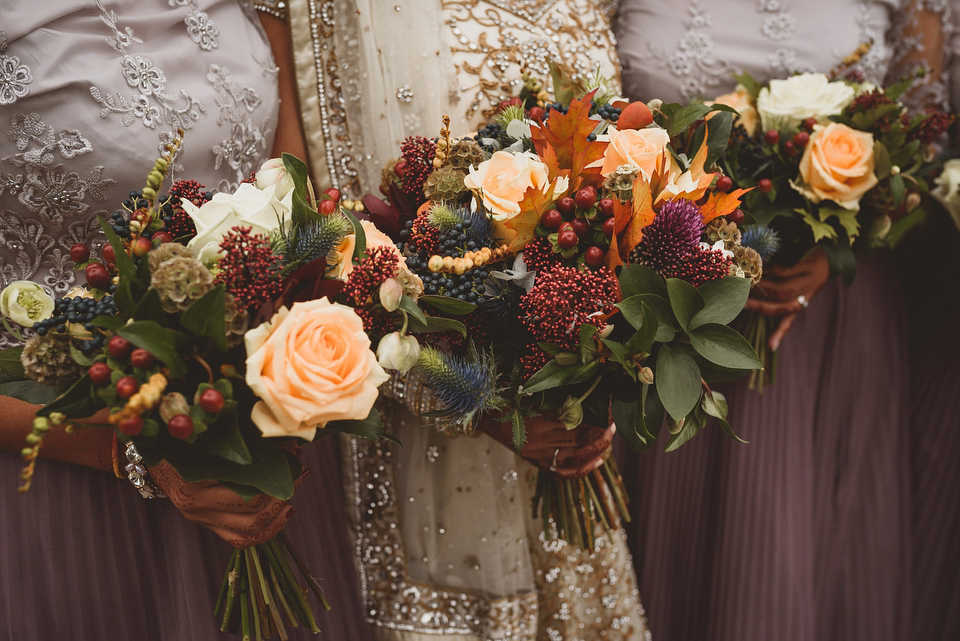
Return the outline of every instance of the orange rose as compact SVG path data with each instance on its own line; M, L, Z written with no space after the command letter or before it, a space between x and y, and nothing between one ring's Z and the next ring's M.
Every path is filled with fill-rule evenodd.
M318 428L324 427L329 421L366 418L378 396L378 387L389 378L378 362L362 322L352 308L322 299L296 303L289 309L282 307L270 321L246 333L246 382L260 399L253 409L251 417L264 436L291 436L312 440Z
M566 190L568 181L565 177L558 178L551 186L547 167L535 154L528 152L513 153L498 151L489 159L470 169L468 176L464 180L464 185L479 194L485 207L495 220L501 221L511 218L520 212L519 204L528 188L535 188L545 193L552 187L552 197L556 197Z
M741 86L738 86L736 90L730 93L721 95L711 102L705 102L706 105L719 104L725 105L733 108L737 110L739 115L735 120L735 124L742 124L751 137L756 129L758 121L758 114L749 93ZM719 112L712 112L707 117L708 119Z
M658 169L662 166L665 155L670 155L665 146L669 143L669 136L664 129L657 127L649 127L638 130L611 130L609 134L609 143L605 150L601 170L601 175L606 176L614 172L619 166L630 165L637 168L648 181Z
M399 272L396 279L402 284L404 293L416 299L423 294L423 284L421 279L407 267L406 258L400 253L392 239L379 229L371 221L361 220L360 222L364 232L367 248L381 246L389 248L399 257ZM345 281L349 276L353 269L352 257L356 246L356 236L351 232L343 240L334 252L337 262L333 267L333 277Z
M853 129L843 124L831 123L827 126L816 125L800 161L799 172L804 184L793 187L813 201L832 200L844 208L856 210L863 195L878 183L874 172L875 162L873 152L874 141L872 134Z

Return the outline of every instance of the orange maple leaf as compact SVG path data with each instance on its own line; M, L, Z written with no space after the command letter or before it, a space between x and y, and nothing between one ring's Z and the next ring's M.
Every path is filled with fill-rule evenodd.
M509 243L508 252L520 252L527 243L535 238L535 230L540 221L542 215L554 201L553 194L555 184L551 184L544 192L535 187L528 188L519 204L520 212L502 224L517 235L512 238L503 239Z
M591 141L587 139L599 123L590 119L589 114L595 89L582 98L572 100L566 115L556 111L552 112L545 126L531 128L531 138L539 156L549 165L552 153L556 159L558 171L569 168L572 181L571 190L579 187L584 169L590 164L602 158L608 142L602 141Z
M729 214L739 207L741 200L741 196L754 188L737 189L727 193L714 192L709 196L707 201L700 209L704 224L706 224L718 217L725 216Z

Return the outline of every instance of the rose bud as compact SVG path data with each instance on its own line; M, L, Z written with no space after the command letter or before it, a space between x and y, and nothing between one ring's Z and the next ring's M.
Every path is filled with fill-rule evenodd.
M653 370L649 367L642 367L638 373L638 377L641 382L648 385L653 383L654 379L654 375Z
M163 422L168 423L175 416L183 414L189 414L189 406L187 400L184 395L177 392L173 392L164 395L159 406L159 412Z
M393 369L405 374L418 362L420 351L420 346L416 338L410 335L403 335L399 332L394 332L382 337L377 349L377 356L380 366L386 369Z
M400 282L394 278L388 278L380 285L379 292L379 299L382 306L389 312L395 311L399 307L403 294L403 288Z
M263 163L255 175L255 184L257 188L262 190L272 185L275 185L274 195L278 200L282 200L283 198L294 186L293 178L286 169L282 159L280 158L272 158Z

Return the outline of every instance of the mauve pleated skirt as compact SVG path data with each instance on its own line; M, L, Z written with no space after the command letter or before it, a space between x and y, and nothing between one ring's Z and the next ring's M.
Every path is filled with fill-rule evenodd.
M211 615L231 550L229 546L206 529L188 522L167 500L146 501L124 480L83 467L40 460L32 489L22 497L15 492L21 461L15 454L0 451L0 639L23 641L205 641L231 637L218 631ZM317 608L324 639L359 641L371 638L364 621L355 567L346 531L336 436L304 447L303 461L312 471L293 501L299 510L285 530L334 607L329 613ZM291 639L316 638L300 629L291 633Z
M630 456L628 471L634 520L630 527L633 554L653 636L659 641L890 641L903 639L909 615L909 579L906 403L908 380L903 321L897 310L896 277L877 259L864 260L854 283L849 289L830 281L798 319L782 345L776 383L759 395L740 383L722 388L729 401L731 425L750 444L738 444L712 425L677 452Z

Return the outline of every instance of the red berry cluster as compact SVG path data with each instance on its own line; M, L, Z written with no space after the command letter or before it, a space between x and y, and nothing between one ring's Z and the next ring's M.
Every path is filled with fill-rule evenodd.
M937 111L930 114L915 128L907 133L907 143L917 139L924 145L928 145L934 142L944 135L955 119L955 115ZM905 114L904 118L909 119Z
M196 206L201 206L208 198L208 193L204 185L194 180L178 180L171 187L169 191L171 210L172 223L165 230L174 238L179 238L185 236L192 236L196 235L196 228L192 220L184 210L181 204L182 200L188 200Z
M561 265L561 259L559 255L553 251L551 242L545 237L535 239L523 247L523 259L528 271L536 271L538 275L542 275L556 267Z
M429 211L423 210L418 214L413 223L411 230L409 242L410 246L417 251L426 253L428 256L438 253L439 249L438 245L440 234L440 230L429 223Z
M697 287L707 282L719 279L728 275L732 260L725 257L720 250L707 250L701 248L691 254L684 260L663 271L661 275L665 278L678 278L686 281Z
M399 256L395 248L384 246L378 246L366 249L365 256L354 268L348 278L344 288L344 293L359 307L364 306L373 293L386 279L396 276L399 270Z
M525 381L547 364L553 358L534 343L527 345L525 350L519 361L520 373L521 380Z
M219 262L221 270L214 281L218 284L223 284L228 292L236 298L241 305L249 309L258 309L267 302L275 299L282 292L282 282L279 275L281 268L280 258L273 251L269 238L262 234L251 234L252 227L237 227L231 229L221 241L220 246L224 253Z
M436 151L436 143L422 136L410 136L401 145L402 158L394 165L394 170L403 181L402 189L405 193L422 195L422 188L427 178L433 170L433 161Z
M521 298L520 307L524 315L521 320L538 341L545 341L571 349L577 347L580 324L589 323L602 330L607 324L597 315L614 312L616 303L620 301L617 280L606 267L595 271L585 271L571 267L557 267L549 272L539 276L533 288Z

